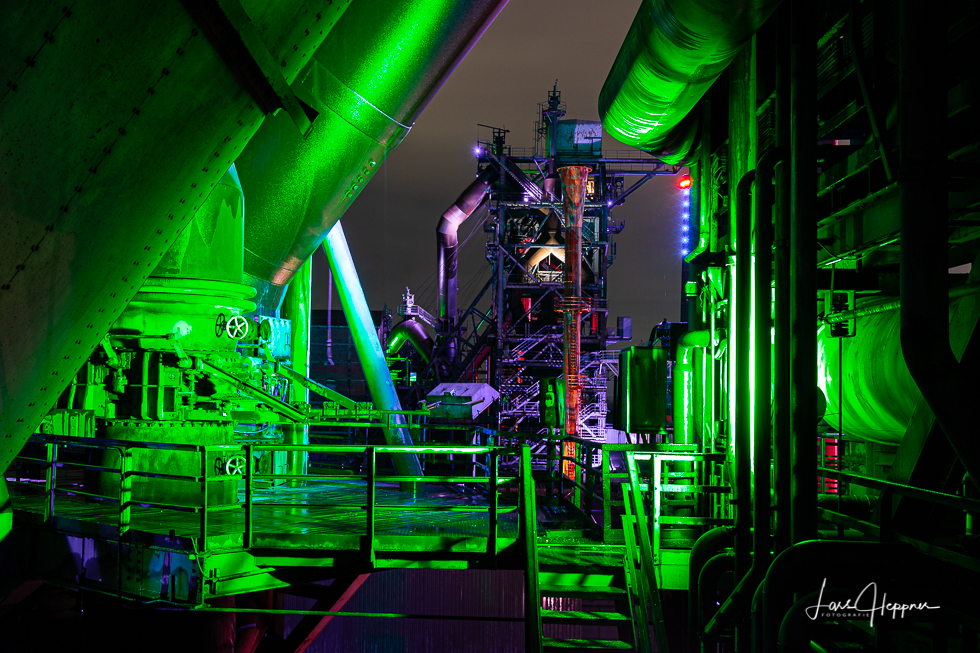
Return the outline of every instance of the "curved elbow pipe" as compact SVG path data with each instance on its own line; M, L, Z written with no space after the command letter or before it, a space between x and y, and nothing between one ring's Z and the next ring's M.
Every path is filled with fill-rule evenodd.
M681 435L679 443L690 444L694 442L690 427L690 399L693 395L691 386L694 368L693 363L694 349L708 346L712 340L710 330L687 331L680 339L677 350L677 362L674 369L675 374L673 378L675 400L672 405L675 432Z
M448 334L453 330L457 316L457 282L458 232L460 227L483 202L492 180L496 173L494 168L488 166L442 215L437 226L438 296L440 327L443 333ZM451 341L449 348L449 360L455 359L455 347Z
M771 564L765 578L762 598L763 608L764 650L775 653L778 647L779 631L784 618L795 602L794 597L797 593L818 590L824 580L831 587L849 586L857 579L881 579L887 572L900 577L921 567L921 560L910 545L902 543L861 542L810 540L795 544L782 552Z
M396 355L406 343L410 342L426 364L431 361L434 343L432 338L426 331L423 324L414 319L406 319L392 329L386 352L390 356Z
M720 588L722 576L726 574L734 574L735 554L730 551L725 551L711 558L705 563L698 577L697 591L698 613L697 629L700 634L705 623L709 618L713 619L717 610L718 596L726 591Z
M699 641L699 634L698 619L699 615L698 580L703 567L709 560L724 550L734 546L734 530L730 527L717 527L706 532L696 540L690 552L688 576L688 615L689 641L693 643Z
M664 0L643 0L600 94L599 113L604 127L619 141L650 152L669 164L690 160L698 128L697 116L690 111L734 58L741 48L762 25L778 4L778 0L696 0L669 3Z

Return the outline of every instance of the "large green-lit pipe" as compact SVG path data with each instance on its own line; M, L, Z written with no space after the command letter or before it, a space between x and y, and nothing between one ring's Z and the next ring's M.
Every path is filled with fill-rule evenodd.
M778 0L687 0L683 2L663 0L643 0L600 94L599 112L604 127L619 141L647 151L671 164L687 160L693 147L697 131L697 114L690 111L729 64L741 48L762 25L778 4Z
M695 439L691 427L693 391L692 380L694 373L694 361L695 349L708 346L711 341L711 332L707 329L689 331L682 336L678 344L676 359L676 364L673 371L673 400L672 405L675 439L674 444L694 444Z
M855 336L846 338L836 338L831 335L832 324L824 325L818 331L818 384L827 399L826 419L836 430L841 428L849 436L886 444L900 444L915 408L922 394L909 371L901 346L901 312L895 308L889 311L857 317ZM961 312L966 320L978 312L979 297L971 296L953 301L949 306L949 319L951 323ZM961 337L951 342L952 352L957 360L961 357L966 346L966 339Z
M367 302L357 274L342 226L338 221L328 232L323 244L338 293L372 400L379 410L400 411L401 407ZM392 421L396 426L383 428L385 440L390 445L412 445L412 440L402 415L391 415ZM391 457L400 476L422 476L422 470L416 454L398 454Z
M752 193L756 172L752 170L744 175L737 185L736 194L736 268L734 300L736 304L734 329L735 389L735 412L733 419L736 490L737 507L735 528L736 534L736 582L741 581L749 569L751 558L751 486L752 416L751 390L752 382L751 340L752 330L752 250L751 233Z
M291 320L291 357L292 369L305 377L309 377L311 315L312 305L312 258L308 258L290 282L283 303L283 317ZM286 473L298 476L307 474L308 458L308 451L289 451L286 455ZM283 425L284 444L297 445L309 444L309 425ZM309 400L309 390L302 384L293 380L291 387L291 397L293 402Z
M293 87L298 96L319 112L306 138L302 137L285 111L266 121L237 162L249 204L245 241L245 280L258 290L257 302L266 314L278 308L286 284L365 187L390 152L405 137L418 116L503 7L507 0L361 0L350 5Z

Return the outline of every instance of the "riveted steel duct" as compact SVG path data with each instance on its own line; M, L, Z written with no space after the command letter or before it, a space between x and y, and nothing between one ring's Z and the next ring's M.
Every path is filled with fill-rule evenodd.
M442 215L437 225L436 234L437 247L438 299L440 326L443 334L450 335L454 332L457 318L457 283L458 229L483 202L492 179L496 176L496 169L491 166L485 169L460 195L457 199ZM448 345L448 356L450 360L455 360L455 342L451 339Z
M206 200L264 119L262 110L180 2L140 3L117 0L60 5L24 0L7 0L3 7L3 37L7 55L0 62L4 80L14 80L0 91L0 132L6 160L19 162L0 170L0 218L4 235L0 247L0 466L5 469L72 379ZM264 16L261 37L287 84L330 31L342 2L303 0L281 4L282 13Z
M505 4L507 0L420 0L412 3L395 0L352 3L293 87L298 96L319 112L306 138L301 136L288 116L281 114L266 122L236 162L250 207L245 239L245 280L258 289L257 302L264 313L277 310L285 286L359 194L392 149L406 136L415 120Z
M401 349L409 341L427 364L431 361L434 345L432 337L427 333L422 323L412 317L401 322L393 328L390 334L386 351L389 356L397 355Z
M691 160L697 131L697 116L689 112L729 64L741 48L762 25L778 4L778 0L750 0L742 2L731 0L643 0L600 94L599 113L606 130L623 143L648 151L669 164Z

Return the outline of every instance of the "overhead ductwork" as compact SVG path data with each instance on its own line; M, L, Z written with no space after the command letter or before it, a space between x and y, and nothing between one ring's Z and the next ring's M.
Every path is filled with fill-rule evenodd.
M404 138L421 112L503 7L507 0L422 0L410 3L392 0L352 3L293 87L297 95L319 113L307 135L303 138L285 111L266 122L236 162L250 207L245 236L245 280L257 289L256 302L263 313L275 312L280 304L285 286L375 174L388 154Z
M740 49L763 24L778 4L778 0L689 0L682 2L666 0L643 0L631 27L600 93L599 112L604 128L620 142L649 152L667 163L684 163L692 158L698 124L697 117L691 110L734 58Z

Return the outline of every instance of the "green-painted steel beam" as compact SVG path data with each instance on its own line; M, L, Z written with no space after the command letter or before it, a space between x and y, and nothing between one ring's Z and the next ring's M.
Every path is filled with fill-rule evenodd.
M371 397L377 408L381 410L400 411L401 407L367 302L357 274L342 226L338 220L328 233L323 245L352 337ZM392 445L413 445L404 416L394 416L397 426L383 428L386 442ZM397 472L403 476L423 476L417 454L392 454Z

